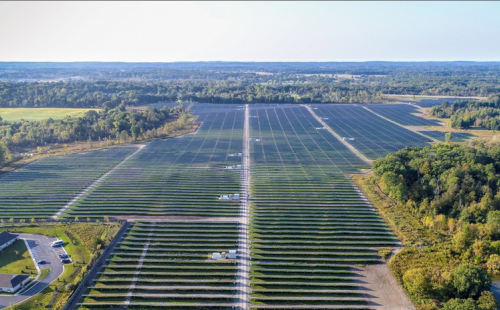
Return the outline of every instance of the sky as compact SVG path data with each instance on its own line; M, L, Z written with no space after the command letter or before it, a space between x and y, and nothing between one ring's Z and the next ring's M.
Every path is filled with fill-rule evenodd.
M453 61L458 60L481 61L500 61L500 2L357 2L113 2L0 2L0 61L114 61L137 62L214 61Z

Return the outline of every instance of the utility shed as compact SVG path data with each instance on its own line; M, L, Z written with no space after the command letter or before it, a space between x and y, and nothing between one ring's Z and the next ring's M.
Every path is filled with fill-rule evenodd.
M0 274L0 291L6 292L13 293L20 289L22 287L28 282L29 282L29 276L25 275Z
M212 259L220 259L222 258L220 253L216 252L215 251L212 255Z
M0 235L0 251L12 244L17 240L19 239L19 235L15 234L12 234L8 232L2 232Z

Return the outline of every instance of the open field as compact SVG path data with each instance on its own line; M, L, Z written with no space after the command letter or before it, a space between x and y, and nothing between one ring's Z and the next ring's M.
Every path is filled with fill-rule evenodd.
M46 120L50 118L55 119L62 119L69 115L69 116L74 117L79 117L83 116L86 112L90 110L94 110L98 111L98 109L91 109L69 108L0 108L0 116L3 120L11 122L15 122L23 119L27 121L37 121Z

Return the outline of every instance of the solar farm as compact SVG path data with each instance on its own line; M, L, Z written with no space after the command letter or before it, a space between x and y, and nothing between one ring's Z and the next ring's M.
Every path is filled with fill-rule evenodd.
M83 190L104 174L123 160L126 156L135 151L136 147L117 147L105 150L88 152L83 154L74 154L40 160L9 173L0 178L0 218L49 218Z
M427 119L414 115L419 113L417 107L410 105L396 104L392 105L370 105L368 109L384 117L401 125L406 126L440 126L439 121L430 119Z
M404 105L378 106L345 105L193 104L191 108L200 125L195 133L150 143L42 159L0 177L0 218L73 219L77 217L93 219L113 218L128 222L130 226L106 259L95 277L86 282L82 296L75 303L77 309L105 309L122 307L136 309L372 309L370 293L352 267L380 263L378 248L399 247L399 241L369 202L351 180L349 174L362 172L370 167L370 161L405 147L429 145L430 137L441 140L437 131L424 131L420 134L403 126L435 126L435 122L417 116L413 107ZM457 134L457 139L471 137Z
M323 119L325 123L329 126L340 136L344 138L360 152L368 158L373 160L379 158L403 148L415 146L421 147L426 146L429 139L421 135L387 120L376 115L362 106L356 105L339 105L319 106L313 107L315 113Z

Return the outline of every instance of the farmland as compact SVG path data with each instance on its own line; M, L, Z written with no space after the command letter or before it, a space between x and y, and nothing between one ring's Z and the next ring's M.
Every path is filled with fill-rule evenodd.
M70 116L74 118L83 116L86 112L90 110L94 110L98 111L98 109L91 109L69 108L0 108L0 116L3 120L11 122L15 122L19 121L23 119L27 121L39 121L46 120L50 118L55 119L62 119L66 117L66 116Z
M0 177L0 218L7 219L28 218L47 218L51 216L93 182L120 162L136 148L132 147L117 147L104 150L93 151L81 154L73 154L42 159Z

